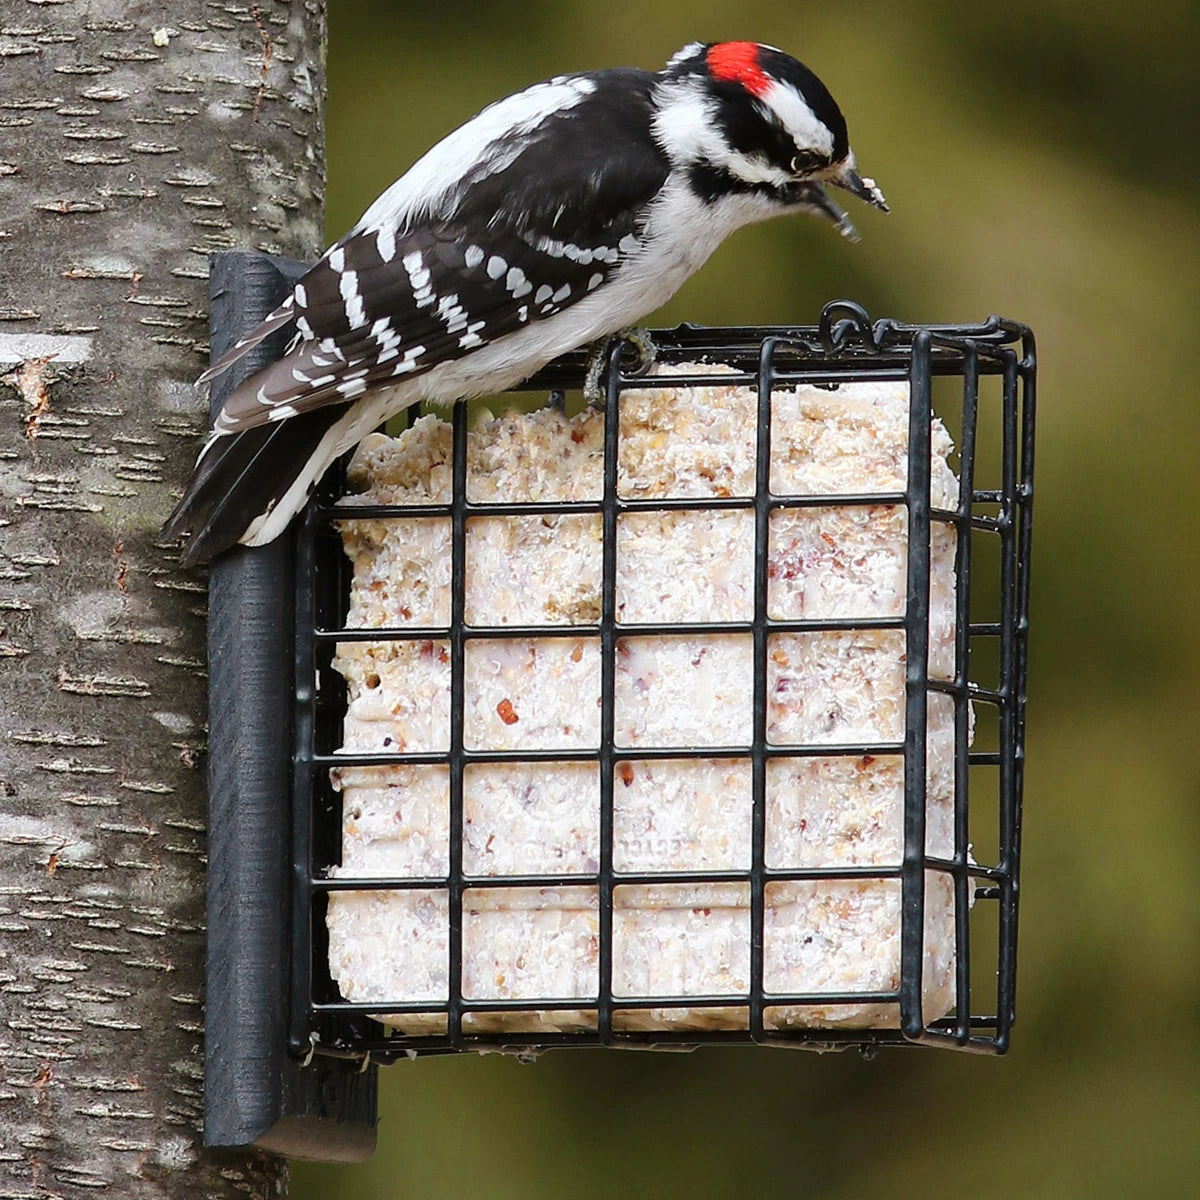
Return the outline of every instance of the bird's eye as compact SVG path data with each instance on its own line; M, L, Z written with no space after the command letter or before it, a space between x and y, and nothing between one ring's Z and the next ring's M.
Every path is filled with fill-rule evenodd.
M819 156L809 151L800 151L790 161L790 170L795 174L800 174L814 169L820 165Z

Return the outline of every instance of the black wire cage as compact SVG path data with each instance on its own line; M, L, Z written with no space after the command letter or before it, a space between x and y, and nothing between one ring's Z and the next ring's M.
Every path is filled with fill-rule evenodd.
M327 477L274 570L294 581L272 604L294 604L294 629L273 609L272 672L286 662L286 680L257 696L275 764L264 792L290 791L290 827L273 831L275 861L286 838L281 876L267 887L274 921L286 903L291 934L269 954L262 975L275 988L271 1037L285 1041L292 1065L342 1072L417 1054L500 1048L527 1055L552 1046L696 1046L713 1043L782 1044L820 1049L920 1043L984 1053L1004 1053L1014 1018L1021 796L1023 782L1036 363L1033 336L1026 327L994 316L981 324L920 326L870 318L855 304L828 304L816 326L718 329L684 326L652 333L659 361L653 387L741 384L758 395L753 495L723 497L631 499L617 487L622 395L647 383L629 363L626 343L611 346L602 380L605 399L602 495L588 501L481 503L468 498L468 409L461 402L452 413L452 488L447 504L367 506L344 496L344 472ZM618 528L627 514L716 508L750 512L754 523L753 614L747 621L696 624L622 622L617 606ZM902 737L856 744L778 745L770 740L768 682L772 641L781 634L902 630L905 646ZM907 517L904 611L886 617L783 620L769 615L771 515L788 509L868 508L901 505ZM516 761L593 763L599 775L598 854L593 871L471 876L464 868L464 780L472 766ZM599 644L599 743L582 750L479 750L464 744L465 666L471 643L485 639L584 638ZM771 491L772 404L781 393L804 383L828 390L863 381L901 381L909 385L907 485L890 493L787 495ZM702 758L738 761L750 772L750 860L741 870L620 870L614 851L614 786L628 763ZM624 746L617 737L616 667L626 638L680 634L740 635L752 645L752 736L705 746ZM625 885L741 885L748 893L748 986L741 993L621 995L614 988L614 896ZM887 865L772 867L767 850L768 778L772 763L816 756L860 760L887 755L903 762L902 854ZM597 515L603 533L599 615L585 624L467 624L468 530L476 517ZM841 880L887 881L899 890L899 971L893 988L790 993L767 990L769 890L775 885ZM589 995L481 999L464 988L464 922L475 888L538 889L589 888L598 921L594 991ZM330 974L327 908L334 893L410 889L440 894L447 914L447 988L438 1001L394 996L356 1002L344 1000ZM334 769L435 764L449 774L449 846L445 874L362 878L341 873L343 801L330 779ZM332 661L339 644L433 639L449 648L449 745L440 751L348 752L340 748L347 690ZM346 519L396 522L437 516L450 523L450 621L431 627L347 628L350 569L339 532ZM927 734L932 696L953 711L952 851L931 854L926 831ZM950 1011L926 1020L923 1001L927 889L932 878L950 881L953 977ZM954 531L953 670L944 677L929 670L931 547L939 527ZM956 441L957 505L936 508L931 493L931 436L939 418ZM705 1010L739 1014L730 1026L708 1029L633 1028L622 1018L641 1010ZM478 1017L562 1012L583 1013L582 1024L567 1031L491 1029ZM871 1025L773 1021L773 1012L866 1007L891 1015ZM586 362L579 354L557 361L524 387L562 393L580 387ZM229 673L213 683L223 696L246 694L235 678L249 671L245 629L222 653ZM438 1017L435 1031L402 1032L406 1013ZM244 865L252 840L229 831L229 852ZM674 373L683 364L711 364L712 374ZM222 904L232 883L214 861ZM224 753L214 723L212 756ZM347 1100L338 1111L343 1119L356 1119Z

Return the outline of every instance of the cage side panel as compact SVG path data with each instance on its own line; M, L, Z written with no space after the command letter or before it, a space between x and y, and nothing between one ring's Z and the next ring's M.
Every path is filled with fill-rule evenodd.
M754 540L753 688L751 863L751 943L749 1028L754 1041L764 1042L765 901L766 793L768 705L768 615L770 519L772 498L770 491L771 425L777 339L769 338L763 344L758 373L754 509Z
M954 781L954 849L955 993L956 1022L954 1036L959 1045L966 1045L971 1035L970 929L971 899L967 867L970 851L970 758L971 720L968 694L971 635L971 567L972 531L970 526L975 482L975 460L979 398L979 358L977 349L970 344L965 352L962 397L961 464L957 513L961 520L956 529L956 591L954 697L955 770Z
M930 334L923 332L914 339L910 372L907 508L908 522L908 553L906 607L906 695L904 773L904 845L902 878L900 1024L906 1036L918 1038L924 1030L922 982L925 904L926 798L926 746L928 703L928 683L931 450Z
M462 949L464 877L462 864L464 829L463 792L464 778L465 664L465 609L466 569L467 405L461 400L455 407L452 419L453 493L451 518L452 532L451 668L449 834L449 881L448 980L449 986L448 1029L452 1044L461 1049L463 1034L463 960Z
M620 421L619 346L610 348L606 381L606 412L604 436L602 585L601 600L601 700L598 912L599 916L597 1029L600 1042L610 1045L613 1039L613 992L614 856L614 767L616 620L617 527L617 472Z
M1017 921L1025 751L1032 530L1034 443L1036 400L1036 346L1033 333L1022 326L1022 355L1019 371L1022 386L1020 470L1021 474L1018 498L1016 634L1013 693L1015 750L1012 785L1014 790L1013 807L1012 846L1008 849L1012 880L1012 910L1013 928L1011 934L1012 967L1008 975L1009 995L1004 999L1009 1022L1001 1052L1008 1049L1008 1034L1016 1015L1015 1004L1017 941Z
M205 1144L213 1147L260 1143L276 1151L343 1160L365 1157L374 1145L374 1077L366 1076L352 1088L354 1076L344 1071L318 1083L314 1071L300 1072L287 1055L288 899L288 848L293 628L291 619L294 576L292 539L286 536L261 549L238 548L219 557L209 572L209 776L206 1003ZM213 354L218 356L275 307L306 268L303 264L244 251L213 256L211 277ZM278 336L260 346L212 388L212 408L216 412L236 382L279 355L283 338ZM303 1139L281 1135L279 1121L305 1121Z
M1000 717L1001 852L1005 875L1001 880L1000 959L998 966L998 1014L997 1043L1002 1050L1007 1048L1013 1018L1015 983L1017 891L1016 874L1019 819L1018 761L1024 750L1020 743L1019 711L1024 682L1018 681L1018 639L1023 632L1018 624L1019 596L1019 464L1018 359L1012 351L1005 354L1003 377L1003 419L1001 569L1001 678L1005 695Z

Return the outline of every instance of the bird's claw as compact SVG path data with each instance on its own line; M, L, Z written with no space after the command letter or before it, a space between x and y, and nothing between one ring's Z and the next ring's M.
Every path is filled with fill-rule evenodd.
M648 371L656 359L657 351L647 329L640 327L630 327L619 331L593 344L589 352L583 387L584 401L593 409L605 408L606 395L600 384L608 365L611 348L615 342L623 342L634 349L637 357L632 368L625 372L631 375L641 375Z

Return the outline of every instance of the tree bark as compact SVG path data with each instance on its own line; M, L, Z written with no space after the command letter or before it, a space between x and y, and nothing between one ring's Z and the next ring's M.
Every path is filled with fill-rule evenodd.
M310 259L322 246L324 14L321 0L158 0L0 0L0 781L0 1197L279 1195L284 1166L264 1156L212 1155L201 1151L205 829L204 575L180 571L157 531L179 495L206 425L206 399L191 383L207 358L207 254L237 245Z

